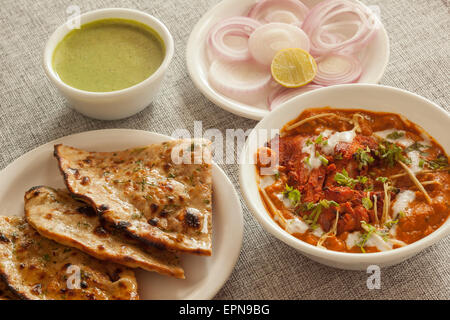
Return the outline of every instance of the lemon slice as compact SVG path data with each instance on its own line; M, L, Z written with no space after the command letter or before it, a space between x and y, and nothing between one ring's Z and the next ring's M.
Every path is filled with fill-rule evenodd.
M304 86L311 82L317 74L317 66L313 57L305 50L298 48L289 48L281 50L277 53L272 61L271 70L274 80L283 86L289 88L296 88Z

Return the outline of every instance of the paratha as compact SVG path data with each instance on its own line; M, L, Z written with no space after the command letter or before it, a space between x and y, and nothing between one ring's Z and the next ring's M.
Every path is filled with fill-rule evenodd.
M94 207L105 222L141 241L172 250L211 256L212 212L212 189L210 141L201 139L176 140L117 152L90 152L63 145L55 145L55 156L58 160L60 168L69 191Z
M25 195L25 214L27 222L43 236L64 245L76 248L98 259L110 261L133 268L140 268L150 271L154 271L180 278L184 278L184 270L180 267L178 257L173 253L148 246L144 249L135 244L135 240L127 240L116 232L109 230L102 225L94 209L84 203L74 200L67 191L54 189L47 187L40 186L30 189Z
M0 280L0 300L17 300L17 297L13 295L5 282L1 279Z
M63 246L51 240L44 238L27 223L24 218L1 216L0 221L0 276L14 293L23 299L39 300L43 299L47 300L133 300L138 299L137 284L134 272L130 269L113 263L105 263L89 256L76 249Z

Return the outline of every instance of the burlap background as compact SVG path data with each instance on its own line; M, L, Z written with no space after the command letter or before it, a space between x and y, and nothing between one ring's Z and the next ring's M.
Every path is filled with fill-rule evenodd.
M235 116L213 105L195 88L186 71L185 56L186 41L196 21L218 0L51 0L1 0L0 12L0 169L28 151L55 138L83 131L106 128L133 128L169 134L176 128L193 129L193 121L202 120L204 129L252 128L257 122ZM107 122L91 120L67 108L63 99L45 77L41 64L41 58L45 42L54 29L66 20L66 7L72 4L78 4L84 12L97 8L114 7L125 7L141 9L163 20L174 36L176 52L167 77L157 100L146 110L126 120ZM368 290L366 286L367 273L361 272L350 272L332 269L313 262L269 235L259 226L244 205L245 231L242 252L232 276L215 298L222 299L379 299L448 299L450 295L450 238L445 239L413 258L397 266L382 270L382 290ZM364 0L369 4L380 5L383 21L391 39L391 59L382 83L410 90L431 99L449 111L449 2L444 0ZM224 165L224 169L238 189L237 165Z

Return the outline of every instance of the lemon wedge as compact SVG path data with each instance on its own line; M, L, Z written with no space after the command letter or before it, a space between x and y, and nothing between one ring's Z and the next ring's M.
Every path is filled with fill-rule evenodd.
M274 79L277 82L281 85L288 88L298 88L306 85L312 81L316 75L317 71L317 65L313 57L305 50L298 48L287 48L277 52L272 61L271 68L271 72Z

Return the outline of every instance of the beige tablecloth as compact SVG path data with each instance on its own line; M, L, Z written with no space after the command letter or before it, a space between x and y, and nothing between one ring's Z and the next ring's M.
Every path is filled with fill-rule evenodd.
M235 116L215 106L198 91L187 74L185 60L186 43L190 32L197 21L218 0L66 0L1 0L0 12L0 169L30 150L53 139L83 131L106 128L130 128L154 131L170 135L176 128L186 128L192 132L194 120L203 121L203 129L216 128L221 130L239 128L246 130L255 126L256 122ZM41 58L45 42L54 29L66 20L66 7L74 4L80 5L82 12L98 8L113 7L137 8L154 15L166 23L175 38L176 53L159 96L149 108L126 120L105 122L89 119L67 108L64 101L47 79L41 66ZM367 273L337 270L315 263L268 234L261 228L242 202L244 208L245 232L241 254L233 273L216 298L221 299L411 299L448 299L450 295L450 237L442 241L400 265L382 270L380 290L368 290L366 285ZM391 39L391 59L382 83L410 90L431 99L449 111L449 2L444 0L363 0L368 4L380 6L382 19ZM223 165L224 169L238 190L238 165Z

